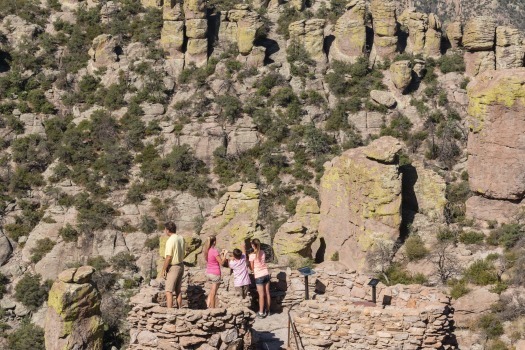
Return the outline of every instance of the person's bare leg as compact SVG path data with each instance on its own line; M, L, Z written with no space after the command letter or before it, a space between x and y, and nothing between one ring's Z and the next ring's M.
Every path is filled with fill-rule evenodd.
M264 285L260 285L258 284L256 285L259 298L259 313L263 314L264 312L264 306L265 302L264 293Z
M182 307L182 293L179 292L178 297L177 295L177 300L178 308L181 309Z
M172 292L166 292L166 298L167 304L167 308L172 308L173 306L173 296Z
M267 311L269 315L270 311L271 301L270 290L270 282L266 283L264 287L265 289L265 294L267 306Z
M211 283L211 287L209 297L209 308L215 308L215 295L217 287L217 284L215 283Z

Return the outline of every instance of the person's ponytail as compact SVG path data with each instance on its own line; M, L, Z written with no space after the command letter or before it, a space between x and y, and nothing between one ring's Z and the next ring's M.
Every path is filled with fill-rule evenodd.
M207 263L208 259L208 257L209 249L214 245L216 241L216 237L214 236L208 236L204 244L203 251L203 257L205 262Z
M253 246L254 246L254 252L257 260L260 261L260 254L261 248L260 250L261 245L260 240L256 238L251 241Z

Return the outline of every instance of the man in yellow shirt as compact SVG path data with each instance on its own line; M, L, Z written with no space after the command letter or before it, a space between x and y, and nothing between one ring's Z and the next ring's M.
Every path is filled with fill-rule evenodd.
M169 237L166 243L164 258L165 258L162 273L163 278L166 280L166 286L165 288L168 309L173 307L173 293L175 293L179 310L182 306L182 297L181 290L184 267L183 261L185 256L185 243L184 238L176 233L176 226L174 222L170 221L165 224L164 232Z

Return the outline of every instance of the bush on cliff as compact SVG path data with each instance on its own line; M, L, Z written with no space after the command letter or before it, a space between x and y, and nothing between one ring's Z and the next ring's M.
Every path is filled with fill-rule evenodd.
M34 310L38 309L47 298L52 283L48 283L52 281L47 281L41 285L41 275L37 274L30 274L25 274L15 287L15 298L29 309Z
M44 256L52 250L55 245L55 242L50 239L46 237L47 238L37 240L36 242L36 246L35 247L31 249L31 262L35 263L35 264L41 260Z
M7 336L8 346L9 350L45 350L44 331L42 328L35 325L31 323L28 319L24 319L21 324L19 328L12 333Z
M424 242L419 235L412 235L407 238L404 244L407 257L411 261L419 260L423 258L428 255L429 251L425 246Z

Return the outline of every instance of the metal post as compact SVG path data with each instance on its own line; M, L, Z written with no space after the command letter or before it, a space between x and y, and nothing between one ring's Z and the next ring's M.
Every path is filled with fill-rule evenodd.
M372 286L372 301L375 305L376 301L376 286Z
M308 279L308 275L305 275L305 300L309 300L309 296Z

